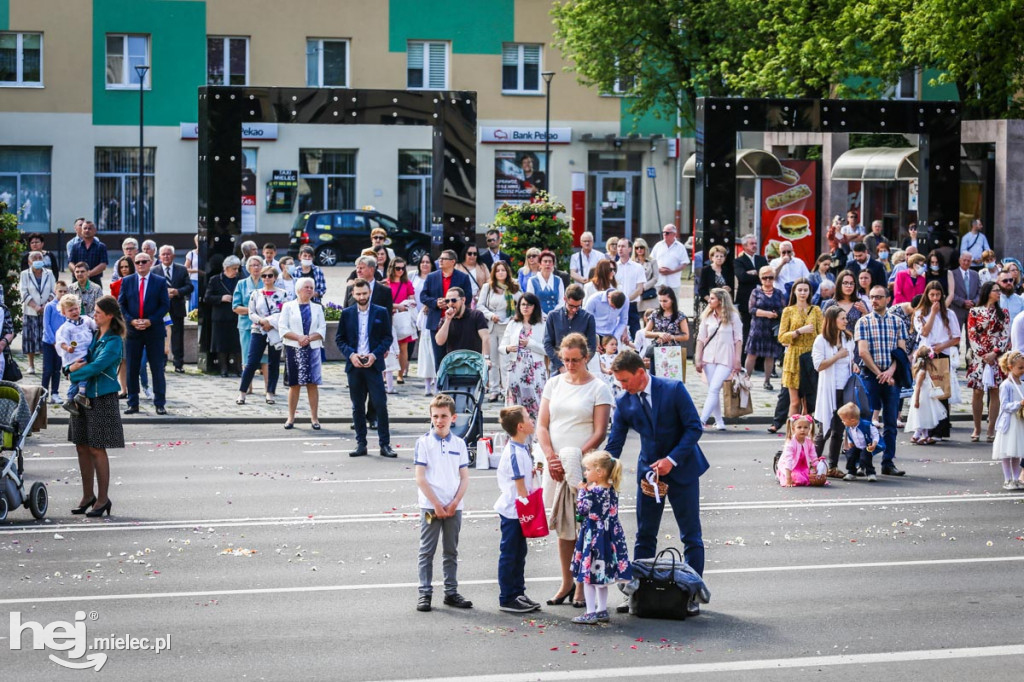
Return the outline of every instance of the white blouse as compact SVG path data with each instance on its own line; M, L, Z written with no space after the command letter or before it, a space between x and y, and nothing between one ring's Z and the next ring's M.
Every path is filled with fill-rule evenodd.
M926 345L932 348L937 344L947 342L961 337L959 321L951 310L947 310L948 330L937 313L931 328L930 333L926 336L922 333L929 311L922 315L920 311L915 311L913 319L914 328L920 336L920 344ZM948 354L948 351L940 351L944 354Z

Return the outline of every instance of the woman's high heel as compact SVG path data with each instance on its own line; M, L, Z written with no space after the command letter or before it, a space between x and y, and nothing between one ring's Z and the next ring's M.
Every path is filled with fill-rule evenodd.
M86 512L86 516L91 518L102 517L105 512L109 517L112 506L111 500L109 498L106 503L102 507L96 508Z
M85 514L88 509L96 502L97 498L94 496L92 499L81 506L73 509L71 511L72 514L77 515Z
M566 593L547 600L546 603L548 605L561 605L574 593L575 589L574 587L570 587L570 589Z

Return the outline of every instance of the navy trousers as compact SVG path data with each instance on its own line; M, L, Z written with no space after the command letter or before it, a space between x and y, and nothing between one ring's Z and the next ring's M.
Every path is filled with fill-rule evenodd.
M525 594L525 564L528 546L519 520L500 517L501 527L500 552L498 566L499 604L507 604L513 602L517 597Z
M669 483L667 495L658 503L654 498L643 494L638 483L637 492L637 518L638 528L634 549L634 559L652 558L656 555L658 533L666 499L671 505L684 548L684 559L699 574L703 575L705 556L699 513L699 478L685 484Z
M366 400L368 395L376 409L377 429L380 447L390 446L389 424L386 394L382 375L380 370L371 368L361 368L351 367L347 374L349 385L350 398L353 406L353 421L356 433L357 445L365 447L367 443L367 427Z
M166 386L164 368L166 361L164 350L165 333L164 326L160 325L141 332L135 332L125 338L128 387L128 406L137 407L139 403L140 377L144 351L152 376L152 385L154 393L154 407L164 407L166 400Z
M58 396L62 366L60 357L57 353L56 349L52 343L42 343L42 385L49 391L52 396Z
M885 445L882 457L882 468L893 465L896 447L897 429L896 423L898 417L900 388L896 385L880 384L870 371L864 371L861 375L864 380L871 408L875 410L881 409L882 413L883 429L882 437Z

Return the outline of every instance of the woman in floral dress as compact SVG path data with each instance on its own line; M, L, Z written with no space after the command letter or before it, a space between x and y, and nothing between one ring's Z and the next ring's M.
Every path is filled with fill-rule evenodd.
M987 441L995 441L995 421L999 414L999 387L1005 377L998 364L998 358L1010 349L1010 338L1009 334L1011 323L1005 310L1000 307L1000 288L993 280L981 285L978 298L979 306L970 309L966 326L971 353L968 364L967 386L973 390L972 407L974 425L971 442L979 441L986 394L988 394L989 412ZM986 365L991 367L992 381L990 386L985 387L984 376Z
M514 318L506 327L500 346L500 352L510 357L507 364L508 370L506 401L506 406L519 405L525 407L533 419L537 419L544 385L547 379L544 345L545 327L542 321L542 313L539 299L532 292L525 292L518 301Z

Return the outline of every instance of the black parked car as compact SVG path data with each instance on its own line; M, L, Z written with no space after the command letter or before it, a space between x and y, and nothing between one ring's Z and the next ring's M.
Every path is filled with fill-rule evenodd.
M373 210L324 210L326 211L301 212L297 217L292 229L289 244L288 255L297 259L299 248L308 244L315 249L315 263L320 266L332 266L338 263L353 263L363 250L371 246L370 231L379 226L388 232L387 244L398 256L405 258L411 264L416 264L423 254L430 252L430 235L400 227L394 218Z

